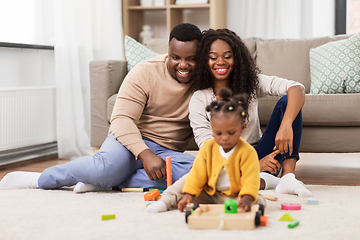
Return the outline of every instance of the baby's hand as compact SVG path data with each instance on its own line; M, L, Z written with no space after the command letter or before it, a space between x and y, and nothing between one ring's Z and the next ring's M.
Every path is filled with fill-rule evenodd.
M249 212L251 210L251 206L255 199L251 196L249 195L243 195L239 201L238 204L238 208L243 212Z
M178 210L179 208L180 212L184 212L184 207L185 209L186 205L192 202L192 196L189 194L185 193L183 197L181 199L178 204Z

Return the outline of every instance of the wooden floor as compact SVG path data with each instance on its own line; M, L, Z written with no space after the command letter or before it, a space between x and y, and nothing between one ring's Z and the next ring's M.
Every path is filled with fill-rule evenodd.
M323 185L337 185L360 186L360 153L335 154L333 153L329 154L315 153L317 154L309 153L301 153L300 155L301 159L297 165L295 174L297 178L306 184ZM14 171L22 171L41 172L47 167L67 162L70 160L50 159L43 159L41 160L34 160L27 163L3 167L0 167L0 178L1 180L6 173Z

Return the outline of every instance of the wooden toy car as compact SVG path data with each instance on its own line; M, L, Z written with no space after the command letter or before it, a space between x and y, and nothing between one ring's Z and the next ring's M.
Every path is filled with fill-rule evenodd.
M191 214L191 211L185 211L186 221L188 224L189 228L194 229L240 229L244 230L251 229L255 229L255 227L261 225L266 227L267 221L267 217L263 216L264 214L264 205L253 205L250 212L229 213L225 213L225 209L224 204L202 204L198 205L194 205L194 210Z

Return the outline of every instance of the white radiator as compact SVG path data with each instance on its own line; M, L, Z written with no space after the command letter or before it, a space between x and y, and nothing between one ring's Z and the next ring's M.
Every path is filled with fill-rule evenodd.
M56 141L56 90L54 85L50 87L32 87L10 88L0 88L0 151L19 148L52 142Z

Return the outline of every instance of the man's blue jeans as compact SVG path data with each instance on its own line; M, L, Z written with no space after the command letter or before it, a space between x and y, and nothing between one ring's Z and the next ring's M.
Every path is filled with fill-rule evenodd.
M75 185L79 182L87 183L104 188L108 188L116 186L120 188L128 187L137 188L166 188L167 184L164 179L156 181L150 180L144 169L141 160L136 160L133 154L129 151L118 141L114 137L111 133L106 139L97 153L91 156L85 156L66 163L47 168L41 175L38 181L39 187L45 189L52 189L67 186L71 186ZM174 182L182 176L190 171L194 160L194 156L184 153L171 150L161 146L148 139L143 139L153 153L165 160L167 156L171 157L172 175L172 181Z
M256 150L258 154L259 159L261 159L269 154L274 151L273 149L275 145L275 137L283 118L287 105L287 96L283 96L277 103L274 109L270 119L264 132L261 138L256 147ZM285 159L294 158L298 160L299 158L299 152L302 130L302 112L301 110L293 122L292 126L293 130L293 152L290 156L288 153L284 154L278 154L275 158L281 165ZM278 176L280 170L274 175Z

